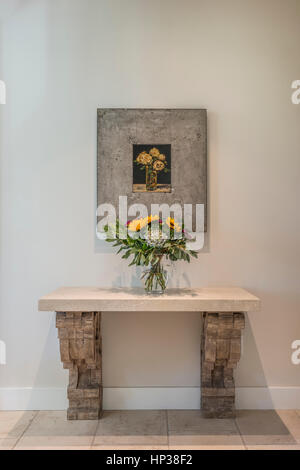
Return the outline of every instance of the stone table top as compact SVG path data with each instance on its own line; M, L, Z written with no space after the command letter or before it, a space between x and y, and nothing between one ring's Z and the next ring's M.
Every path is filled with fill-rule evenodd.
M168 289L164 295L159 296L146 294L143 288L118 288L106 289L94 287L62 287L50 294L43 297L39 301L39 311L74 312L82 312L97 311L101 312L132 311L140 312L145 311L152 312L150 311L169 312L175 311L190 312L237 312L260 311L261 300L244 289L237 287L208 287L196 289Z

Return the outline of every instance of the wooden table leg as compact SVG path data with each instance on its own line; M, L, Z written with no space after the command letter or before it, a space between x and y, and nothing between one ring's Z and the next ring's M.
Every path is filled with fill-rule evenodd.
M245 317L243 313L204 313L203 319L202 354L201 365L202 363L201 377L202 408L205 417L212 418L233 418L235 415L235 385L233 372L236 367L241 355L241 335L245 325Z
M67 415L69 420L96 420L101 417L102 409L102 362L101 327L101 312L57 312L56 323L60 344L61 359L65 369L69 369L69 382L68 391L69 407Z

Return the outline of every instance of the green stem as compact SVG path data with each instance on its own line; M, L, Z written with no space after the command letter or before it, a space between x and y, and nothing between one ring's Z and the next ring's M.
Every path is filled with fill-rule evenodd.
M145 285L146 291L150 292L153 290L153 286L156 289L160 288L163 292L166 288L166 282L164 270L162 264L162 260L163 256L161 255L160 255L157 260L151 267L143 277L145 278Z

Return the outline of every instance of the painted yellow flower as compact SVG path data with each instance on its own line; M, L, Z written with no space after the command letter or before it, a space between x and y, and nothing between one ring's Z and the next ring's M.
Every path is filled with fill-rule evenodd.
M178 233L182 231L181 226L177 223L176 223L174 219L169 217L168 219L167 217L166 223L170 228L175 230Z
M144 165L150 165L152 162L152 157L148 153L144 151L145 152L141 152L137 158L137 162Z
M160 151L156 148L155 147L151 149L150 152L149 152L152 157L154 157L158 158L159 154L160 156Z
M143 163L142 162L143 157L146 152L143 152L139 154L137 158L137 162L139 163Z
M143 164L146 165L150 165L152 164L152 160L153 160L151 155L147 154L145 154L143 158Z
M161 161L165 161L166 160L166 156L164 154L160 154L158 157L159 160Z
M158 160L153 164L153 169L156 171L161 171L165 168L165 164L162 161Z

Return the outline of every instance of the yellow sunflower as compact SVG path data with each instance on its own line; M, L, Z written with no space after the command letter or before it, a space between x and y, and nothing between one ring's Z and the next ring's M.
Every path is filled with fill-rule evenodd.
M159 216L158 215L154 216L152 216L152 215L148 217L148 224L149 224L154 221L158 221L159 220Z
M144 217L146 218L142 219L141 224L141 228L143 228L149 224L149 217Z
M165 164L162 161L158 160L153 164L153 169L156 171L161 171L165 168Z
M176 223L174 219L169 217L168 219L167 217L166 223L170 228L174 230L178 233L181 232L181 226L177 223Z
M130 222L128 226L129 231L133 231L137 232L141 230L149 224L149 217L145 217L145 218L136 219Z
M128 229L133 232L135 232L140 231L141 227L141 219L134 219L136 220L131 221L128 226Z

